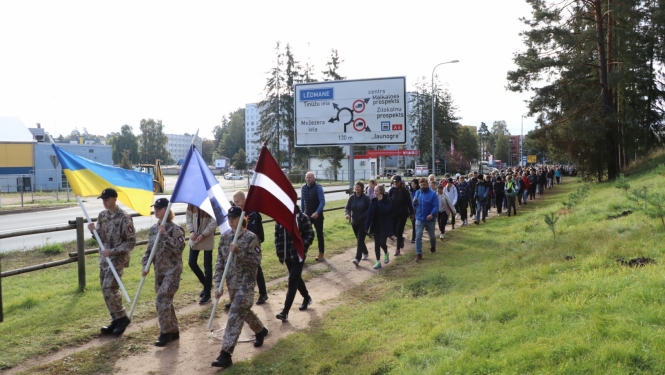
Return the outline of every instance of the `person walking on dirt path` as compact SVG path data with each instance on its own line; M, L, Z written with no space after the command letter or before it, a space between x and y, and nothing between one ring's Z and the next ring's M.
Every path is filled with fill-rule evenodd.
M274 242L275 244L277 257L281 263L286 265L289 274L287 290L283 310L275 317L283 322L288 322L288 315L296 295L297 290L303 298L303 302L298 309L301 311L305 310L314 302L311 297L302 278L302 272L305 260L304 258L301 260L292 241L290 233L283 226L276 222L275 227ZM296 204L295 208L297 224L303 242L305 257L308 249L314 238L313 229L308 217L302 213Z
M385 188L382 184L375 187L375 198L371 200L370 207L364 224L364 228L367 233L374 232L376 262L373 269L381 269L381 248L384 252L384 263L389 263L389 255L387 247L387 238L393 234L393 226L391 213L392 209L392 203L388 195L385 194Z
M474 224L478 225L482 214L482 221L485 222L487 215L487 207L491 204L489 195L490 191L490 179L489 175L484 178L483 174L479 174L478 178L478 182L476 186L477 207L475 219Z
M439 226L440 232L439 239L443 240L445 236L445 227L448 221L448 218L455 214L454 204L453 206L444 192L444 188L440 183L437 187L437 196L439 200L439 210L437 218Z
M514 180L512 175L508 175L507 180L505 184L505 194L507 202L507 211L509 218L511 215L511 206L513 211L513 215L517 215L516 208L516 197L518 194L518 188Z
M466 180L466 175L461 175L458 182L455 187L456 187L458 195L457 207L458 207L457 211L460 216L462 222L462 226L468 225L467 216L467 207L471 196L469 183Z
M325 206L325 198L323 188L315 181L316 179L314 173L310 171L306 173L306 183L301 188L301 207L303 212L310 217L310 220L316 231L316 237L318 245L319 255L314 259L321 262L324 258L325 247L323 231L323 225L324 219L323 210Z
M364 192L364 184L360 181L356 181L354 185L354 194L350 196L345 207L345 218L350 221L352 229L357 240L357 245L355 258L353 260L354 265L358 265L361 260L367 259L368 255L368 250L365 243L366 233L364 229L364 224L370 205L370 198Z
M118 284L108 263L104 258L108 257L120 278L123 274L123 269L129 267L130 253L134 248L136 243L136 235L132 217L117 205L117 191L111 187L103 190L98 199L102 199L105 210L101 211L98 216L97 224L90 223L87 228L92 232L96 229L104 247L99 260L100 272L99 276L102 293L112 320L110 324L101 328L101 333L119 335L123 333L131 321L126 314Z
M535 199L537 184L538 184L538 176L537 176L535 171L531 170L529 176L528 174L529 188L529 197L530 201Z
M557 167L554 172L555 180L556 178L556 183L559 184L561 183L561 177L562 175L560 167Z
M214 236L217 226L216 221L211 216L194 205L188 204L186 212L186 224L189 234L189 245L190 247L188 261L189 266L203 286L203 290L200 294L200 299L199 304L202 305L211 301L213 255L213 251L215 239ZM200 251L203 251L204 272L198 265L198 258Z
M245 221L246 223L245 228L256 235L261 243L263 243L265 239L261 214L257 212L245 212ZM265 303L268 299L266 284L264 275L260 263L257 270L257 278L256 278L259 295L256 304L261 305ZM234 204L244 210L244 206L246 197L244 191L236 191L233 196Z
M156 307L160 332L159 338L154 344L159 347L165 346L168 342L179 339L179 327L173 303L174 294L178 291L183 267L182 255L185 245L184 232L180 226L172 221L175 216L172 210L167 211L169 200L165 198L161 198L155 201L154 208L155 216L158 222L149 229L149 240L142 261L142 276L146 277L149 272L147 268L151 251L159 233L159 238L153 258L155 277ZM161 226L161 219L166 216L167 220L165 224Z
M435 192L429 188L427 179L421 177L420 182L420 190L415 193L413 202L416 212L416 255L415 260L418 262L422 260L422 239L425 228L428 233L431 245L430 252L433 253L436 251L436 243L435 228L437 215L439 210L438 203L439 202ZM451 188L454 189L454 187L451 182Z
M419 183L419 179L417 178L413 178L410 183L409 190L411 197L411 203L413 206L413 200L415 196L415 194L420 190ZM415 214L415 206L414 209L414 215L412 215L411 220L412 228L411 243L415 243L416 239L416 235Z
M232 355L245 321L255 334L254 347L262 346L265 338L269 332L251 309L254 301L254 291L257 269L261 262L262 257L259 239L255 234L244 228L241 208L233 205L228 211L228 222L232 230L221 236L218 248L218 256L213 279L216 285L214 298L219 299L222 295L219 291L219 286L226 263L231 253L234 255L229 266L226 283L231 303L226 326L223 337L220 355L212 362L212 366L226 368L232 366ZM241 228L235 245L232 243L236 230L240 224Z
M476 211L476 201L475 190L478 180L477 178L478 174L477 172L473 172L473 174L469 174L469 179L468 179L470 194L469 206L470 210L470 216L474 218Z
M394 256L400 256L405 243L404 230L406 222L409 217L413 220L414 216L414 210L412 202L412 198L410 192L399 174L392 177L392 182L394 186L389 192L389 196L392 202L392 208L393 232L396 237L396 248Z

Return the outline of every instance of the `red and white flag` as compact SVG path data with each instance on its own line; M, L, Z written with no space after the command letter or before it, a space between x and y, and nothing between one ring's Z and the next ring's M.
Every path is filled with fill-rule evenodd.
M255 211L271 217L278 223L284 226L286 230L290 232L291 238L301 261L305 258L304 246L297 223L295 209L297 198L297 194L291 183L283 172L274 158L264 143L260 152L244 207L245 212Z

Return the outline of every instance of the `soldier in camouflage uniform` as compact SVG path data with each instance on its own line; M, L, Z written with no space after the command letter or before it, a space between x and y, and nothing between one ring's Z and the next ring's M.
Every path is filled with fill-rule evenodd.
M179 288L180 278L183 271L182 253L185 246L184 232L180 226L173 222L174 214L172 210L166 213L169 202L167 198L160 198L155 202L154 207L155 217L160 221L150 228L148 244L142 260L143 269L141 274L145 277L149 271L145 269L158 233L159 238L152 261L155 269L156 308L158 313L158 320L160 328L160 336L154 345L159 346L165 346L168 342L179 339L179 327L173 304L173 298ZM168 215L166 223L161 226L161 221L164 215Z
M261 262L261 254L260 241L255 234L244 228L245 224L240 222L242 211L241 207L233 206L228 210L228 220L232 230L221 237L219 244L215 274L213 278L217 286L215 290L215 298L220 299L219 286L226 262L231 252L233 255L226 279L231 305L223 338L220 356L211 365L225 368L232 365L231 357L244 323L247 322L249 326L255 333L254 347L261 347L268 331L251 309L254 299L254 289L256 281L257 268ZM240 230L236 245L232 244L237 225L243 226Z
M87 226L91 232L96 229L103 244L104 248L99 259L100 263L100 282L103 295L112 319L111 324L101 328L101 333L119 335L123 333L130 322L126 314L118 284L105 258L109 257L119 277L122 277L123 269L129 266L130 254L134 247L136 242L135 230L131 216L122 210L117 204L117 192L111 188L106 188L98 198L102 198L105 210L99 213L96 226L92 222Z

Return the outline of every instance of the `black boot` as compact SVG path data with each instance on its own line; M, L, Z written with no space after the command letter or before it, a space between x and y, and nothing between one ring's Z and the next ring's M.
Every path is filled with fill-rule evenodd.
M218 356L216 360L211 363L211 366L218 367L227 368L231 366L232 366L232 358L231 354L224 351L221 351L220 355Z
M168 342L179 339L179 332L175 332L173 333L167 333L161 334L160 332L160 335L158 339L159 340L154 343L155 346L161 347L165 346Z
M117 321L115 329L113 330L113 334L115 335L119 335L123 334L126 328L130 323L131 322L129 318L127 316L117 319Z
M111 334L112 334L117 325L117 320L114 319L108 326L105 326L101 328L101 333L106 335Z
M268 329L264 327L263 330L258 333L256 333L254 343L254 347L260 347L263 345L264 339L268 334L269 333Z

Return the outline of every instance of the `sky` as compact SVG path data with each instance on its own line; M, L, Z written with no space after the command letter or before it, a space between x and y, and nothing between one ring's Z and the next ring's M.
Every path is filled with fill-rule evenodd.
M194 133L198 128L200 137L213 139L212 131L230 111L261 100L269 69L275 65L275 45L289 43L297 60L313 64L319 79L333 47L344 61L339 72L348 79L405 76L409 91L418 80L431 81L432 70L438 63L455 60L460 62L436 67L436 74L452 95L460 122L466 126L505 120L512 135L520 134L522 117L527 111L525 102L531 94L505 91L507 71L515 69L513 54L525 49L519 33L527 28L518 18L530 16L530 9L524 0L346 1L325 2L303 1L112 1L20 1L0 0L0 116L18 116L29 128L38 123L54 136L70 134L74 128L98 135L119 132L122 125L129 124L138 135L141 118L161 119L167 134ZM524 118L524 134L535 127L534 118Z

